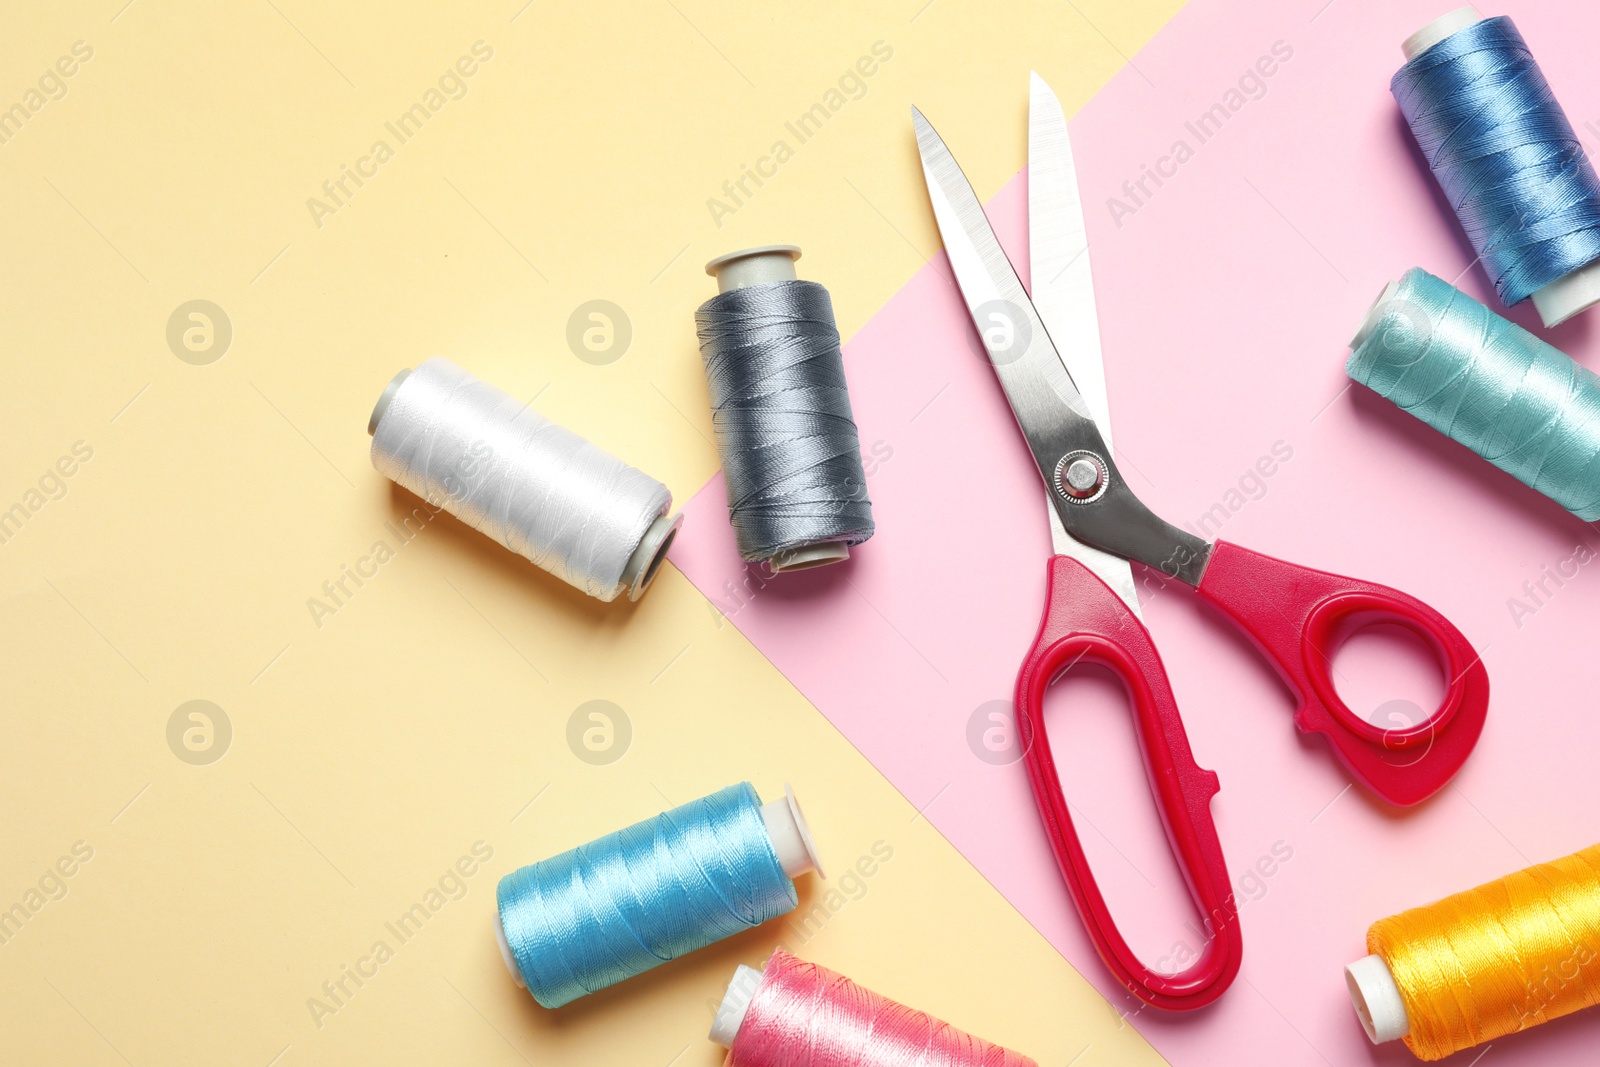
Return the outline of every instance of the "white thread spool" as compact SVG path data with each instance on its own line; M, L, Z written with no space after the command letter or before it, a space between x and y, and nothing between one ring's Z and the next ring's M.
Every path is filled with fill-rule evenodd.
M774 851L785 874L793 881L809 871L816 871L818 878L825 878L818 851L807 821L791 786L785 783L785 797L763 804L761 811L763 822ZM504 964L518 986L525 987L525 980L506 939L498 907L493 916L494 935Z
M382 393L369 418L372 463L380 473L590 595L607 602L624 592L636 601L656 577L682 517L670 514L671 496L665 486L444 359L437 356L395 376Z
M1595 261L1574 270L1532 293L1531 298L1545 326L1553 327L1600 302L1600 261ZM1474 6L1464 6L1437 18L1406 38L1402 44L1402 51L1407 61L1463 29L1482 21L1483 17Z

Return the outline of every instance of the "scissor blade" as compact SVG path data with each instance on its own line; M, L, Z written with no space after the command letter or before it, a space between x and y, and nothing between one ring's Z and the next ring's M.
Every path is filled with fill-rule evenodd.
M1111 423L1086 232L1067 123L1056 95L1036 72L1030 75L1029 142L1029 215L1032 300L1072 381L1076 384L1108 447L1112 446ZM1079 560L1117 593L1138 617L1142 614L1129 562L1071 538L1055 513L1054 502L1047 497L1052 518L1052 536L1056 552Z
M1073 432L1072 437L1091 438L1097 446L1102 441L1085 402L1065 370L1045 328L1000 245L966 177L931 124L913 107L914 124L928 191L947 255L961 292L1018 421L1031 445L1063 424ZM1043 469L1057 457L1043 457L1035 446L1035 457Z
M1029 126L1029 210L1032 299L1071 378L1086 401L1103 437L1110 443L1109 414L1087 238L1067 124L1058 99L1037 73L1031 75Z
M1071 379L1043 323L998 242L971 187L941 139L920 112L913 108L914 125L931 203L959 289L1051 498L1057 520L1078 541L1160 569L1197 586L1210 553L1203 540L1169 525L1151 513L1123 482L1086 402ZM1100 488L1091 497L1070 502L1067 486L1056 474L1069 472L1069 465L1101 467Z

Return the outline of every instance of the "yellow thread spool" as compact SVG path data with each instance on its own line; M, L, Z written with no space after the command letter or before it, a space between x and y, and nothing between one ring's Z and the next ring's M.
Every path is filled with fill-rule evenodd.
M1476 888L1374 923L1367 933L1368 957L1346 968L1346 979L1358 1015L1374 1043L1401 1037L1419 1059L1431 1061L1600 1003L1600 844L1566 858L1532 867Z

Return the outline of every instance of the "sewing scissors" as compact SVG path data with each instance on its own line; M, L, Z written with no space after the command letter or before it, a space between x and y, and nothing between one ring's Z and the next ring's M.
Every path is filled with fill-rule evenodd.
M1044 617L1015 684L1018 733L1037 806L1060 870L1100 956L1126 989L1150 1005L1175 1011L1202 1007L1219 997L1238 972L1242 948L1231 884L1210 810L1218 778L1196 764L1162 662L1143 624L1130 561L1137 561L1189 586L1252 639L1298 698L1294 721L1301 731L1322 735L1351 777L1396 806L1417 804L1444 786L1469 754L1482 729L1490 693L1487 672L1467 638L1431 606L1389 587L1297 566L1219 540L1209 543L1156 517L1133 493L1115 461L1086 232L1065 116L1051 89L1034 73L1030 91L1028 200L1032 299L1002 249L966 177L931 124L913 107L916 138L932 207L959 289L1046 487L1055 555L1049 562ZM1044 693L1057 676L1080 660L1110 669L1128 692L1150 783L1175 858L1211 937L1198 958L1179 974L1159 974L1141 964L1115 925L1078 840L1044 727ZM1422 722L1379 726L1352 712L1335 689L1328 657L1351 633L1376 623L1396 624L1416 635L1435 654L1447 684L1439 710Z

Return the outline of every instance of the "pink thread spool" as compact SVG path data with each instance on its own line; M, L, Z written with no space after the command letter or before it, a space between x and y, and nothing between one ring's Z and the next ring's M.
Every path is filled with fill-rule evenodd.
M717 1012L709 1037L729 1050L724 1067L789 1067L800 1064L849 1064L853 1067L900 1067L909 1063L946 1067L1039 1067L1034 1060L990 1043L873 992L828 969L800 960L780 949L774 951L763 973L740 965Z

